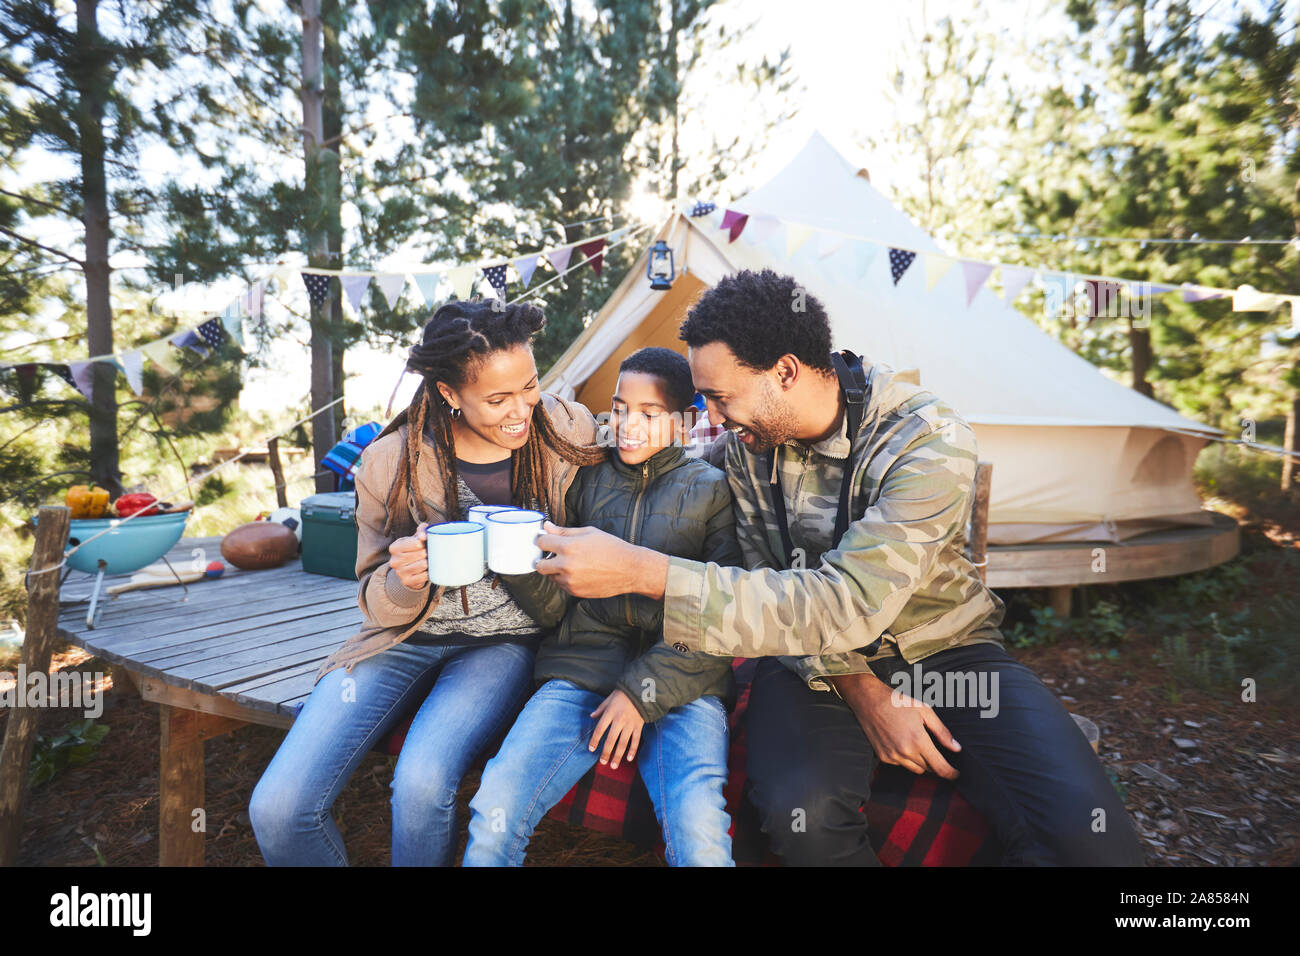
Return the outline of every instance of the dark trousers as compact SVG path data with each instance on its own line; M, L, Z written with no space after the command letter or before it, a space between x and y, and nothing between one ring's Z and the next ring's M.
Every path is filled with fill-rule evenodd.
M962 706L931 706L963 749L954 753L936 742L935 747L960 774L955 783L961 795L984 814L1005 849L1004 865L1076 865L1141 866L1142 854L1135 830L1119 797L1083 734L1049 689L1034 674L995 644L975 644L940 652L920 661L921 673L985 674L985 687L992 691L995 672L997 715L984 718L973 693ZM749 700L747 719L748 775L753 784L752 796L773 849L789 865L880 865L869 840L864 805L868 800L877 757L849 706L835 693L812 690L774 657L758 662ZM894 657L871 665L877 677L892 687L891 674L902 669L914 684L915 668ZM921 700L922 687L903 691ZM950 695L942 704L957 703Z

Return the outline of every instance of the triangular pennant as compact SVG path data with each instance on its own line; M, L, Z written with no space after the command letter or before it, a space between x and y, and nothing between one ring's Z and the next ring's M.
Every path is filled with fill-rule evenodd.
M539 255L533 255L519 258L513 262L514 266L525 288L529 286L533 275L538 264Z
M1041 276L1044 288L1046 314L1053 319L1060 313L1067 299L1072 293L1076 281L1072 275L1060 273L1044 273Z
M1134 284L1144 290L1147 295L1158 295L1167 294L1178 290L1177 286L1167 284L1149 283Z
M263 313L264 297L267 284L267 280L263 279L257 281L251 286L246 295L246 309L250 317L255 320L260 319Z
M498 298L503 299L507 298L506 264L499 264L484 268L484 276L497 294Z
M138 397L142 392L142 380L143 358L141 351L137 349L122 353L118 358L123 372L133 393Z
M471 265L458 267L448 272L446 277L452 282L454 298L464 301L470 298L477 269Z
M1085 283L1087 295L1088 320L1102 316L1114 317L1118 315L1119 299L1119 294L1124 285L1118 282L1095 280L1087 280Z
M93 367L95 363L87 362L68 363L71 377L78 391L89 400L93 400Z
M546 257L558 273L564 273L567 269L574 247L568 246L563 248L547 252Z
M734 210L727 210L723 216L720 228L725 230L729 230L730 236L729 241L734 242L739 236L745 227L748 220L748 215Z
M196 330L203 342L214 349L218 348L222 343L225 333L221 322L218 318L213 317L200 324Z
M875 260L881 248L877 243L859 241L852 244L855 266L855 276L864 277Z
M340 282L345 296L353 311L359 313L361 309L362 297L371 280L371 276L367 274L347 275L340 276Z
M786 224L786 256L791 257L811 238L814 232L813 228L809 226L796 224Z
M324 304L328 297L329 291L330 276L303 272L302 277L312 304L318 307Z
M244 343L242 321L241 300L235 300L226 307L221 316L222 324L226 331L241 347Z
M1008 304L1012 304L1032 278L1035 272L1031 269L1014 266L1002 266L1003 297Z
M746 233L749 237L748 241L757 244L766 241L780 227L780 222L775 217L763 215L755 215L750 217L746 225Z
M405 288L406 276L403 272L377 275L375 280L381 291L389 308L394 310Z
M1181 287L1183 291L1183 302L1192 303L1212 300L1224 297L1224 293L1210 289L1187 284Z
M415 275L415 283L426 305L432 306L436 300L436 290L441 280L441 276L436 273L422 273Z
M46 363L49 369L63 380L71 387L75 389L78 388L76 382L71 373L70 367L66 364L60 363Z
M1248 284L1237 287L1233 295L1233 311L1269 311L1282 303L1283 297L1275 294L1263 293Z
M889 257L892 279L895 286L915 259L917 252L890 247Z
M603 251L605 244L605 238L599 238L579 245L575 248L588 260L597 276L601 275L603 264Z
M176 334L169 340L171 344L179 348L188 348L203 357L208 357L210 351L193 329L186 329Z
M950 257L936 254L926 253L923 258L924 277L927 291L932 291L942 277L955 266L956 260Z
M152 361L170 375L177 375L180 366L170 355L172 346L165 340L158 340L142 347L141 351Z
M962 260L961 264L965 281L967 302L968 308L972 303L974 298L993 271L994 266L988 263L968 260Z

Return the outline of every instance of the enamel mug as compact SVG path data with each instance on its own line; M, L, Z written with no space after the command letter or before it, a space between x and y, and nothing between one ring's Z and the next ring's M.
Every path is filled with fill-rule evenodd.
M490 514L487 519L488 565L493 571L502 574L522 574L534 571L534 565L543 555L535 540L542 533L545 517L541 512L521 509L510 509Z
M484 560L484 546L485 528L477 522L465 521L443 523L430 526L426 531L426 540L428 553L428 577L432 584L445 587L462 587L480 580L485 573Z

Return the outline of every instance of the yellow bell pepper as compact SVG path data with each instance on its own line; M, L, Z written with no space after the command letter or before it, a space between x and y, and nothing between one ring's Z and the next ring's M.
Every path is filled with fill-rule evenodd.
M65 503L71 510L71 517L75 519L98 518L104 516L109 500L109 492L105 489L95 486L78 485L70 487L65 498Z

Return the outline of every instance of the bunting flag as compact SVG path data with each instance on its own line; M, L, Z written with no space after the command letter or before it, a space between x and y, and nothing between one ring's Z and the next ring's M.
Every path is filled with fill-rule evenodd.
M870 242L856 242L852 244L855 263L855 275L859 277L865 277L870 267L875 260L880 250L880 246Z
M138 350L132 350L122 353L119 357L120 364L123 372L133 393L137 396L142 394L142 380L143 360L142 353Z
M532 255L515 260L513 264L522 282L525 289L530 285L532 277L538 264L539 259L539 255Z
M558 273L564 273L566 270L573 252L574 247L569 246L563 248L547 252L546 256L548 260Z
M454 297L463 301L468 300L472 292L476 272L476 268L472 265L455 268L449 271L446 276L452 284Z
M394 310L403 293L406 281L405 273L388 273L376 276L375 280L381 291L389 308Z
M1013 266L1002 266L1003 297L1008 304L1012 304L1032 278L1035 272L1031 269Z
M266 278L255 282L250 288L246 297L246 309L250 317L255 320L260 320L263 314L264 298L267 282Z
M186 329L176 334L169 340L171 344L179 348L190 348L202 357L207 357L211 351L206 347L193 329Z
M755 215L748 218L746 226L750 242L757 244L762 243L772 236L780 227L780 222L774 217L762 215Z
M962 260L961 264L965 280L967 304L969 308L977 294L993 271L994 265L978 261Z
M242 321L241 300L237 299L228 305L222 314L221 321L226 331L236 343L242 347L244 343Z
M484 276L497 294L498 298L503 299L507 298L506 264L500 264L484 268Z
M1059 314L1067 299L1073 291L1075 281L1073 275L1061 273L1043 273L1041 277L1044 286L1045 298L1045 304L1048 316L1053 319Z
M49 363L48 366L53 373L57 375L71 387L77 389L77 384L71 373L71 369L67 364L61 363Z
M1123 287L1122 283L1096 280L1085 280L1088 306L1088 316L1090 320L1099 316L1114 315L1118 314L1119 296L1120 291Z
M93 367L95 363L88 362L79 362L69 363L71 378L76 389L88 400L93 400Z
M1250 285L1242 285L1233 293L1233 311L1269 311L1285 301L1284 297L1274 294L1262 293Z
M169 374L175 376L179 371L180 365L170 356L171 345L165 340L160 340L142 346L141 351L157 365Z
M580 244L576 247L581 254L590 261L592 267L597 276L601 275L603 264L603 251L605 244L605 238L599 238L586 243Z
M796 224L786 224L786 257L792 257L813 235L814 231L812 227Z
M707 215L715 210L716 206L714 203L706 201L697 201L691 208L688 214L691 217L698 217Z
M727 210L723 216L720 228L724 230L728 230L730 235L729 242L734 242L739 236L743 230L748 220L748 215L734 210Z
M1189 285L1182 286L1183 292L1183 298L1184 302L1191 303L1202 301L1207 301L1222 298L1224 293Z
M631 231L631 227L626 226L615 230L609 234L608 241L611 246L615 245L622 241L627 234Z
M196 330L202 341L213 349L217 349L222 343L225 333L221 321L215 317L209 319L198 326Z
M916 252L890 247L889 254L891 274L895 287L917 256Z
M303 272L301 275L308 292L309 298L312 304L318 307L324 304L328 297L329 291L330 276Z
M371 280L370 275L346 275L339 278L345 296L353 311L360 313L363 295Z
M436 289L441 280L441 275L434 273L415 274L415 282L418 290L423 298L426 305L432 306L436 300Z
M926 254L923 258L924 277L927 291L932 291L942 277L955 266L956 260L950 257L936 254Z

